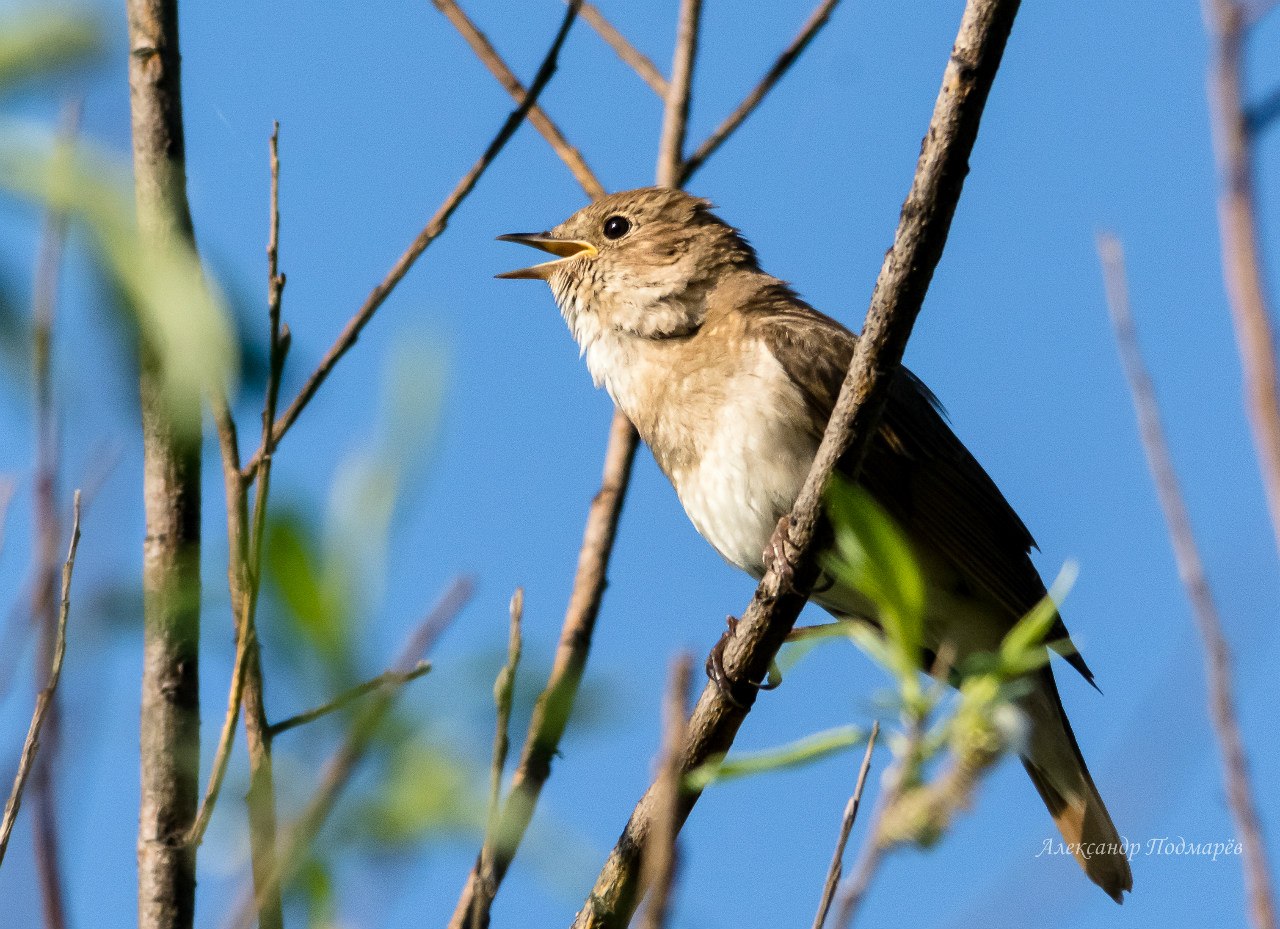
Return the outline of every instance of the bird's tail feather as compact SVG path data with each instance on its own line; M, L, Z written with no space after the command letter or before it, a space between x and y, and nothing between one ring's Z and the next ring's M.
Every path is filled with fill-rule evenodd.
M1037 687L1020 702L1030 721L1030 732L1023 763L1068 846L1089 878L1119 903L1123 903L1123 892L1132 890L1132 876L1126 849L1092 780L1064 710L1050 668L1041 670Z

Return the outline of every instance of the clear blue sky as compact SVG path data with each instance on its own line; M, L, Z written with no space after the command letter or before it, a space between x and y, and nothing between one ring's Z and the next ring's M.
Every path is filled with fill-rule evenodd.
M990 102L962 203L907 357L1039 539L1044 575L1074 557L1083 571L1064 613L1106 696L1062 673L1064 699L1101 790L1126 837L1223 841L1233 838L1205 713L1199 652L1144 462L1106 318L1092 236L1103 227L1119 233L1129 252L1133 302L1208 567L1236 651L1240 704L1274 859L1280 859L1280 768L1270 685L1276 658L1277 560L1240 400L1240 374L1220 279L1212 163L1203 90L1205 46L1196 2L1025 3ZM275 499L300 505L326 500L339 465L375 437L383 374L406 343L429 348L413 358L445 383L440 423L392 521L386 578L369 582L365 664L376 671L434 594L460 569L479 575L480 593L434 656L443 671L413 685L408 703L434 728L485 744L488 718L460 707L450 668L495 667L510 590L524 585L530 667L546 667L562 617L587 505L596 489L611 404L591 383L545 288L492 279L527 257L493 236L557 223L585 198L539 137L526 126L375 320L276 456ZM269 125L281 120L284 310L293 332L289 394L511 110L510 101L427 0L268 5L185 3L182 24L190 197L205 262L245 308L262 305ZM831 315L858 327L906 190L962 4L847 1L795 70L691 185L752 239L765 266ZM668 659L681 647L703 655L753 589L697 536L647 452L640 453L591 662L599 722L567 740L542 802L538 848L519 858L495 910L495 926L566 925L649 777ZM124 926L134 921L138 634L101 618L108 582L137 574L142 533L133 386L81 256L72 256L56 360L68 442L64 484L80 483L113 442L121 457L86 521L67 669L62 823L74 926ZM1133 896L1118 909L1065 858L1035 858L1053 827L1019 765L1009 762L985 783L976 810L932 853L905 852L890 860L864 914L863 925L1235 925L1243 919L1239 859L1138 857ZM847 754L801 770L711 790L685 828L677 926L807 925L858 759ZM612 190L651 182L660 108L648 89L581 23L543 102ZM804 664L748 718L739 747L766 747L831 725L866 722L885 676L852 648L831 647ZM690 135L699 141L750 87L809 12L788 0L743 14L741 4L708 3ZM443 924L475 848L447 840L412 858L346 868L339 884L346 926L387 928ZM0 409L0 471L20 479L0 567L0 584L18 598L29 540L30 422L22 383L8 376ZM220 482L210 447L206 524L206 745L215 739L230 657L225 611ZM109 55L79 83L88 87L86 131L125 152L129 143L122 5L101 3ZM562 12L556 1L468 4L520 75L530 77ZM202 859L199 925L215 926L244 873L242 828L231 790ZM665 68L669 60L675 4L600 3L618 26ZM37 922L25 816L0 881L12 925ZM9 275L25 276L35 240L33 215L0 206L0 252ZM31 705L24 677L0 702L0 751L14 757ZM1264 217L1280 215L1280 130L1259 146ZM1257 92L1280 83L1278 16L1254 38ZM313 768L283 759L284 805L305 797ZM52 119L57 94L20 99L19 113ZM271 693L274 716L301 708L297 694Z

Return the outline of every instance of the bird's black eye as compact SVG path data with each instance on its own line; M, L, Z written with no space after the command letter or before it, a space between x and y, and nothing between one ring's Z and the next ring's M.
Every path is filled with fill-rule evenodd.
M631 228L631 222L624 217L619 215L613 215L606 219L603 226L603 233L606 238L612 240L618 239L625 235Z

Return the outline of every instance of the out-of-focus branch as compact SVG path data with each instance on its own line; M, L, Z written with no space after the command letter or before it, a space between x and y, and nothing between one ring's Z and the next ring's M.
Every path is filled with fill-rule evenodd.
M869 770L875 744L879 731L879 722L875 721L871 730L865 753L859 769L854 790L844 810L837 841L812 929L822 929L829 911L842 874L843 860L849 837L856 819Z
M144 632L140 738L141 784L138 844L138 929L190 929L194 920L195 848L185 842L198 809L200 744L199 689L201 443L198 422L182 424L174 421L174 407L199 411L200 396L168 397L163 376L150 348L141 347L140 384L143 443L143 489L146 531L143 562ZM129 76L135 193L140 233L158 248L194 242L186 181L177 0L126 0L129 40ZM170 306L165 312L181 314L183 306Z
M838 459L852 463L854 475L872 437L914 323L943 250L965 178L982 113L1019 5L1018 0L968 0L893 244L884 261L851 365L812 467L789 520L788 538L796 552L790 588L774 568L768 571L724 652L723 666L734 696L711 683L705 688L691 717L681 765L686 773L729 748L756 695L748 682L763 681L775 654L789 632L817 575L812 551L820 516L822 491ZM640 861L658 814L657 793L652 786L637 806L573 926L578 929L626 926L638 902ZM681 796L680 817L682 822L700 795L690 791Z
M595 626L606 583L608 564L638 442L634 426L619 412L615 412L608 442L602 482L589 511L570 598L548 682L537 700L503 811L499 832L504 840L493 860L489 881L481 881L479 862L472 867L449 924L449 929L472 929L471 916L475 911L485 914L480 927L487 925L488 905L476 907L478 897L490 904L529 825L564 732L585 671Z
M668 82L653 62L626 39L604 16L591 2L583 2L581 10L581 16L615 52L622 61L630 66L650 87L659 98L665 99L668 92Z
M307 724L342 709L366 694L382 688L391 687L398 688L430 672L432 668L430 662L421 661L408 671L386 671L346 690L331 700L310 710L295 715L271 724L268 731L272 739L283 733Z
M445 15L463 37L474 53L517 103L527 98L527 91L485 35L466 14L455 0L432 0L437 9ZM528 108L527 118L552 147L590 198L597 199L605 195L605 191L576 148L570 144L561 131L536 102Z
M473 896L471 913L468 918L471 927L487 922L489 906L497 889L497 882L492 879L494 862L503 838L501 832L501 785L509 749L509 729L514 700L514 687L522 650L521 624L523 613L523 590L518 588L510 601L508 657L494 684L494 697L496 712L496 722L491 764L490 789L485 831L477 865L481 881L487 892Z
M21 753L17 772L0 823L0 863L2 865L10 836L20 808L23 791L36 760L40 745L40 737L59 682L66 646L66 627L70 606L70 587L80 535L80 492L75 491L72 530L67 556L62 569L62 588L54 649L47 679L37 698L31 722Z
M758 83L731 114L719 125L685 162L681 175L681 184L686 183L703 164L738 128L755 110L778 82L791 68L829 19L839 0L822 0L818 7L814 10L799 32Z
M692 672L692 655L682 654L673 662L664 710L664 736L655 779L659 807L656 819L651 853L645 856L643 880L649 891L644 924L647 929L662 929L668 922L671 896L678 864L677 840L680 826L678 803L681 788L680 752L684 742L688 711L688 696Z
M35 569L31 606L32 616L39 635L34 682L38 692L45 687L57 645L58 608L57 591L59 551L62 527L56 501L60 454L57 421L53 392L53 339L59 277L66 237L67 219L65 212L49 210L41 236L34 279L32 310L32 360L37 449L33 509L36 526ZM32 775L31 797L35 860L41 891L46 929L65 929L65 896L61 873L53 774L60 736L60 712L56 691L51 698L43 733L44 752L38 757ZM78 132L82 106L78 100L64 107L60 144L66 150Z
M1113 236L1104 233L1097 239L1109 310L1138 421L1140 436L1164 514L1179 573L1189 598L1204 645L1210 716L1219 745L1228 804L1242 844L1250 921L1256 929L1276 929L1276 909L1265 847L1233 694L1230 650L1193 533L1190 518L1164 432L1154 386L1142 358L1130 307L1122 244Z
M364 327L421 255L444 230L453 214L470 193L527 116L555 72L559 53L577 12L579 0L572 0L554 40L527 92L519 100L519 105L507 118L482 155L455 187L423 229L358 309L285 411L276 420L271 433L273 443L278 444L343 356L355 343ZM260 447L244 468L244 474L251 476L256 473L263 451Z
M265 886L258 887L235 908L228 925L237 929L252 929L258 909L255 899L268 895L277 895L292 876L336 804L341 793L367 752L379 727L393 707L402 687L388 686L380 690L353 722L343 742L324 766L316 792L290 828L284 830L274 872ZM464 576L454 580L423 621L414 629L389 669L389 673L405 676L416 667L470 599L474 590L474 580Z
M658 149L656 181L659 186L675 187L680 185L683 169L684 147L691 101L691 88L700 30L701 0L681 0L671 78L665 100L664 115Z
M1280 546L1280 400L1274 330L1267 301L1255 206L1255 186L1249 118L1244 103L1244 51L1249 21L1247 9L1237 0L1202 0L1203 13L1212 51L1208 77L1208 94L1220 183L1219 214L1223 270L1245 382L1246 406L1254 437L1276 541Z

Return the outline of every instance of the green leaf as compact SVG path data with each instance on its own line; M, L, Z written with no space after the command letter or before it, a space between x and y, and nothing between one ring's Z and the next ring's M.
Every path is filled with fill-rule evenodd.
M326 571L321 563L313 537L304 521L294 513L284 510L269 518L264 547L264 561L266 572L300 638L330 661L346 663L353 658L347 621L349 613L348 597L333 572Z
M1070 561L1065 564L1045 597L1005 635L1000 647L999 663L1005 676L1016 677L1042 665L1047 658L1044 649L1044 642L1058 615L1058 606L1065 598L1074 584L1078 575L1078 565Z
M30 10L0 16L0 93L6 92L22 81L51 74L90 57L101 50L100 30L95 19L86 15L67 11Z
M685 790L699 791L714 783L794 767L815 761L866 741L867 732L851 725L823 731L782 746L754 753L747 753L728 758L722 757L708 762L689 772L684 781Z
M175 423L184 428L199 428L201 396L210 391L228 393L236 377L237 351L233 328L221 296L206 277L191 243L176 237L159 243L141 235L135 221L132 185L127 169L116 160L86 144L56 143L43 133L13 125L0 125L0 189L49 209L62 212L85 228L104 266L122 291L154 360L162 388L162 399L168 404Z
M926 590L924 578L909 541L892 519L864 489L836 477L828 489L825 500L835 539L835 551L825 558L823 567L854 587L875 604L890 647L890 667L904 680L915 677L920 667Z

